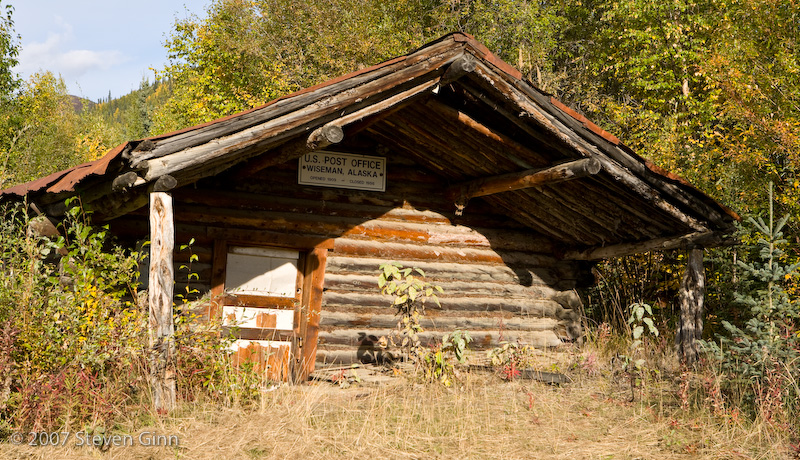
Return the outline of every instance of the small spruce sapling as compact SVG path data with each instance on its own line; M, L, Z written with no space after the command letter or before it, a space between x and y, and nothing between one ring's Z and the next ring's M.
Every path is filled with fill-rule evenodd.
M727 331L727 336L719 336L719 343L703 342L706 348L729 376L728 383L743 383L746 388L753 388L748 393L757 400L760 391L776 385L776 374L786 383L780 391L787 402L795 401L800 394L790 395L789 389L794 388L797 394L797 387L790 383L800 381L800 315L797 304L791 301L783 285L794 275L799 265L787 263L785 255L781 247L786 245L782 230L788 220L788 215L775 222L772 205L772 190L770 185L769 221L751 218L747 220L760 235L756 243L749 245L752 260L736 262L741 271L741 281L734 296L735 304L748 308L750 316L742 329L726 321L721 322Z

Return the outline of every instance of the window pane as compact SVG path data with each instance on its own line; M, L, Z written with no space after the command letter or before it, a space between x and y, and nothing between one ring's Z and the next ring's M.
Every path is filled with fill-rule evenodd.
M263 295L281 297L294 297L296 289L298 255L297 251L290 251L256 248L233 248L227 257L226 276L226 291L235 294Z

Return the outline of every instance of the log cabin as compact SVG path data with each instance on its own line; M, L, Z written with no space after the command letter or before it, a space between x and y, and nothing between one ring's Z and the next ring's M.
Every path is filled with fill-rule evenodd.
M553 348L582 338L580 289L592 284L592 261L634 253L678 248L689 250L692 270L687 270L680 342L685 357L696 354L694 339L702 328L702 248L724 244L739 216L680 178L654 165L577 112L537 88L471 36L455 32L406 55L291 94L254 109L187 129L122 144L100 159L0 192L4 200L23 200L54 224L65 215L65 199L77 195L96 223L104 223L126 245L151 240L148 283L153 347L168 362L174 291L190 285L211 298L208 315L235 327L237 357L258 360L274 378L302 380L318 365L391 360L391 352L375 344L398 323L389 299L381 295L376 283L379 264L391 261L423 269L430 281L443 287L440 306L427 304L424 339L432 340L455 328L470 331L476 348L491 348L506 340ZM177 268L188 261L188 254L178 248L192 240L194 280Z

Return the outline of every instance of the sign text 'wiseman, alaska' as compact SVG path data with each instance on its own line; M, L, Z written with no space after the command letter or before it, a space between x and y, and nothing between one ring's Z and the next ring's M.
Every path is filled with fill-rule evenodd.
M385 191L386 177L386 158L378 157L322 151L314 151L299 158L298 179L299 184L363 190Z

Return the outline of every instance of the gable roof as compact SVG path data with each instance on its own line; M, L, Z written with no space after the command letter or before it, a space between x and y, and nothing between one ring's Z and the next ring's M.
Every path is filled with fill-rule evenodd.
M408 54L280 98L263 106L194 127L120 145L101 159L1 191L0 198L26 197L52 216L63 212L61 203L68 196L80 194L84 204L108 219L145 205L147 192L165 186L164 178L170 179L168 187L186 185L237 167L246 173L286 162L303 154L357 136L388 147L393 154L406 156L444 178L443 190L469 212L468 200L480 183L501 181L510 174L518 177L558 165L572 165L589 158L592 170L578 178L488 194L479 198L527 226L561 243L568 258L591 259L652 249L721 244L739 216L683 180L645 160L597 125L522 79L520 72L501 60L469 35L455 32Z

